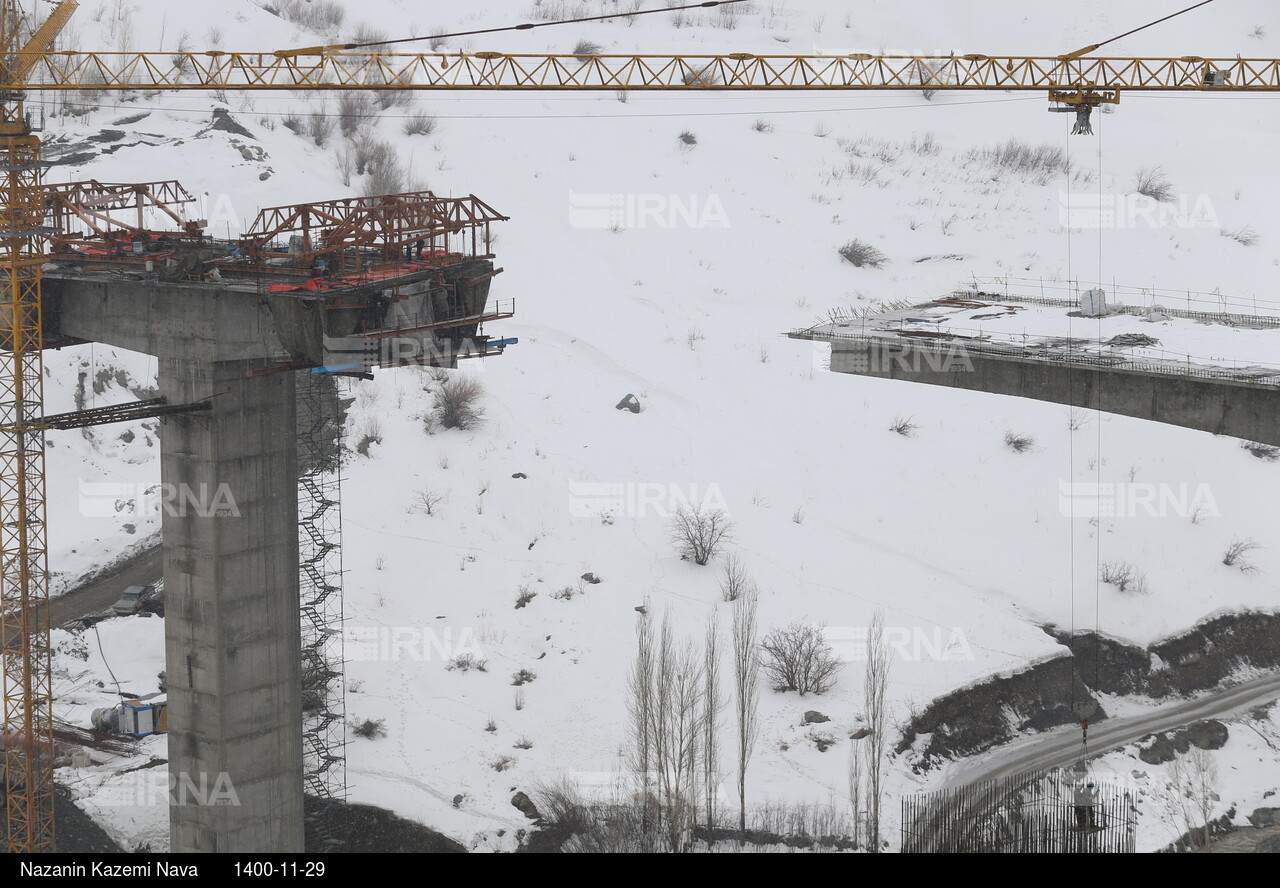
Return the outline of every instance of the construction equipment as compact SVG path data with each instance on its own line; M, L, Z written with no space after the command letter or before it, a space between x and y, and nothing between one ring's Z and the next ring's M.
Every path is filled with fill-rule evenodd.
M167 733L168 726L167 703L160 692L138 698L123 700L114 707L94 709L91 715L91 722L95 731L123 734L136 738Z
M749 53L686 55L618 55L356 52L333 46L258 52L111 52L53 51L54 41L77 7L75 0L62 0L29 38L18 0L0 0L0 252L5 295L0 301L0 573L0 640L2 644L8 848L16 853L54 850L51 662L49 638L42 409L41 265L45 262L45 194L41 180L41 145L24 106L24 92L127 91L135 94L168 91L360 90L491 91L619 91L759 92L973 90L1045 93L1052 102L1077 112L1077 132L1087 132L1088 112L1099 104L1119 102L1120 92L1235 94L1280 92L1280 60L1229 58L1088 58L1091 48L1060 56L992 56L974 53L939 56L852 54L831 56L760 55ZM115 194L99 185L101 205L139 208L141 195ZM262 220L260 232L286 230L289 221ZM100 214L72 213L83 222L108 224ZM384 246L401 243L391 235Z

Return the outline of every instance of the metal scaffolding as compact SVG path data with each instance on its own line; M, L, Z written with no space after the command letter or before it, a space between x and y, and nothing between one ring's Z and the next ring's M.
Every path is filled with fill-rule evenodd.
M333 377L302 372L297 376L298 484L299 512L299 571L302 659L304 772L305 791L314 797L345 801L347 791L345 753L345 701L340 497L341 493L340 416L337 382Z
M1079 775L1062 768L1050 772L1016 776L912 796L902 800L901 841L902 853L1134 853L1136 833L1136 811L1133 794L1125 788L1101 782L1090 787L1086 805L1079 794Z

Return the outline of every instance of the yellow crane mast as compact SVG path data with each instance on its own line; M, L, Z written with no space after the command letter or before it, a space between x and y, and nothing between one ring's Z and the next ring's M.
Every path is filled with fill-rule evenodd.
M44 211L40 139L29 130L22 92L0 86L0 249L4 295L0 299L0 490L0 655L3 659L4 771L7 828L10 851L54 850L52 694L43 431L35 425L43 414L41 279ZM15 0L5 0L0 8L0 50L5 54L6 81L23 79L31 62L48 49L77 6L74 0L63 1L28 40L23 40L21 12Z
M1089 57L1092 47L1061 56L909 55L614 54L594 55L483 52L419 53L353 51L350 46L323 46L264 52L111 52L53 51L54 41L79 4L62 0L26 40L19 0L0 0L0 248L5 295L0 300L0 617L4 678L4 783L9 851L54 851L52 709L42 416L41 266L44 262L41 147L24 110L24 91L320 90L555 91L670 90L700 92L757 92L966 90L1040 92L1084 117L1098 104L1119 102L1120 92L1202 92L1210 94L1280 92L1280 59L1117 57Z

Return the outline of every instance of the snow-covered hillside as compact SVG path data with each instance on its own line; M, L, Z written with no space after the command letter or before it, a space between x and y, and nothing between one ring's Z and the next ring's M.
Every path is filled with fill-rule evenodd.
M483 378L485 422L473 431L426 429L436 380L413 368L350 383L349 443L380 438L346 465L342 490L350 716L385 720L387 737L348 746L351 799L390 808L478 849L510 848L525 821L510 797L563 777L597 783L618 769L637 605L673 615L678 633L699 639L710 614L729 632L715 558L708 567L681 560L668 539L668 512L682 497L722 502L735 525L731 545L759 586L761 630L800 620L854 633L879 611L918 655L893 659L888 701L896 723L944 692L1063 653L1041 625L1089 627L1143 646L1224 610L1275 608L1280 559L1274 504L1280 497L1280 463L1254 457L1234 439L1042 403L827 373L825 348L782 336L837 311L940 297L976 275L1095 281L1222 294L1273 306L1280 250L1274 159L1280 152L1274 97L1126 95L1114 113L1094 115L1095 137L1068 137L1068 115L1046 114L1043 96L1017 93L606 94L427 94L378 113L363 132L394 144L408 186L479 197L512 219L498 227L496 298L516 298L517 316L489 330L521 339L504 357L456 370ZM184 95L99 97L96 110L50 121L51 181L179 179L197 196L215 234L239 232L261 208L360 193L362 177L343 178L340 132L320 148L305 130L309 113L336 113L337 97ZM569 51L582 39L609 51L969 52L1059 55L1168 13L1165 2L1078 3L1069 17L1010 0L975 2L758 2L725 19L716 10L565 27L444 42L448 50ZM309 32L245 0L176 5L155 0L85 0L70 38L81 47L276 49L377 30L391 36L497 26L564 11L611 12L624 3L499 0L476 7L375 0L349 4L339 33ZM156 516L97 509L106 483L137 491L160 480L153 423L49 435L51 568L69 582L159 530ZM862 664L852 662L821 698L764 692L750 798L823 803L846 796L846 736L861 723ZM1271 3L1232 0L1109 45L1115 55L1277 56L1280 22ZM67 349L46 357L49 411L123 401L154 382L155 360L98 346ZM1159 164L1181 200L1210 207L1214 223L1064 230L1059 212L1070 194L1130 198L1135 172ZM1063 515L1063 483L1147 484L1208 493L1213 508L1086 520ZM64 716L77 719L113 696L86 684L102 667L93 644L87 661L63 658ZM1067 151L1070 163L1018 171L983 153L1012 139ZM1232 783L1220 802L1249 810L1280 783L1280 763L1264 762L1253 784ZM1097 579L1102 562L1128 562L1147 577L1147 595L1124 594ZM160 809L117 827L126 840L163 842ZM836 250L855 237L886 254L883 268L853 267ZM143 656L138 680L154 672L156 621L135 620ZM839 745L820 752L801 715L819 708ZM890 763L890 795L929 785L898 758ZM226 107L254 138L207 130L213 107ZM1222 565L1225 547L1250 538L1254 573ZM102 635L112 664L129 659L134 636L119 629ZM485 672L445 669L450 656L471 650L487 661ZM622 485L623 506L600 518L604 485ZM436 118L431 134L405 135L405 123L423 111ZM1272 333L1253 332L1263 360L1276 361ZM1008 431L1034 440L1024 453L1005 446ZM912 437L888 429L901 416L919 426ZM1221 233L1248 228L1258 239L1250 246ZM86 141L106 129L126 134L106 144ZM514 688L511 675L525 668L537 678ZM642 413L614 409L631 392ZM422 493L441 497L428 515Z

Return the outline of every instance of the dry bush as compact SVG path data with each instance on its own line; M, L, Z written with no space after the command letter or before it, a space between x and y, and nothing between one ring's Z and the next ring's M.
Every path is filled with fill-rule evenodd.
M1223 236L1235 241L1243 246L1252 246L1258 243L1260 237L1255 230L1246 225L1229 231L1224 229L1219 233Z
M875 247L857 239L852 239L837 250L842 258L857 267L882 268L888 261L888 257Z
M314 31L328 33L336 31L345 20L346 12L341 3L330 0L273 0L270 4L264 5L265 9L296 25Z
M402 130L405 135L432 135L436 130L439 122L437 117L425 112L415 112L404 119L402 126Z
M1035 442L1034 438L1030 436L1016 434L1010 430L1005 432L1004 442L1008 447L1018 453L1023 453L1029 451L1033 446Z
M1280 448L1270 445L1262 443L1250 441L1241 441L1241 447L1257 458L1267 461L1274 461L1280 458Z
M528 584L523 584L518 587L518 592L515 604L515 609L522 609L538 595Z
M441 425L445 428L467 430L477 427L483 421L484 411L477 403L484 393L483 384L478 377L470 375L454 375L441 383L434 394L434 405Z
M1137 193L1157 201L1164 202L1172 200L1175 195L1175 189L1160 166L1140 168L1135 175L1133 189Z
M1235 538L1225 551L1222 560L1223 565L1236 567L1246 573L1256 573L1258 568L1243 557L1250 552L1262 548L1259 544L1250 537L1243 540Z
M338 102L338 125L342 135L349 138L357 132L360 127L371 122L377 118L377 105L375 97L372 93L355 91L341 93Z
M706 565L715 554L721 544L731 539L733 525L724 509L683 505L671 516L669 528L670 538L682 557L699 565Z
M571 54L579 60L583 62L589 61L592 57L600 55L604 48L598 43L587 40L579 40L576 44Z
M356 736L368 739L374 739L387 736L385 725L385 719L367 719L351 723L351 730Z
M786 627L772 629L760 643L762 653L761 664L775 691L797 690L802 697L807 693L822 694L833 686L836 676L843 664L835 655L825 638L821 626L795 622Z
M456 656L447 662L445 669L448 671L459 671L465 673L473 669L480 672L487 672L487 660L479 657L471 653L464 653Z
M1105 562L1100 568L1100 577L1103 582L1113 585L1122 593L1144 595L1149 592L1146 576L1134 566L1126 562Z
M306 120L306 132L318 147L325 147L334 132L335 126L334 120L329 114L326 106L322 104L319 109L308 114Z
M912 418L899 416L895 418L888 429L906 437L912 437L919 428L917 424L913 422Z

